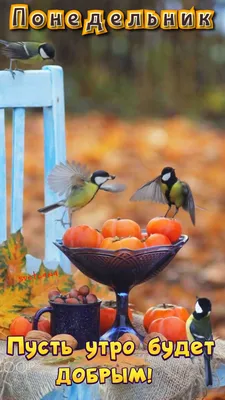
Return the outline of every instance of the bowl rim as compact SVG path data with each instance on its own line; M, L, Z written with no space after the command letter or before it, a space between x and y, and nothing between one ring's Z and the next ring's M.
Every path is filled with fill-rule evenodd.
M164 245L152 246L134 250L132 249L127 248L123 248L115 250L101 248L81 247L68 247L63 244L63 240L61 239L57 239L52 243L55 245L59 248L69 249L67 250L69 251L73 251L88 252L94 252L98 253L101 251L103 251L109 254L126 253L140 254L143 253L167 251L170 252L173 250L179 249L181 247L181 243L183 246L189 239L188 235L182 234L184 235L181 235L177 242L173 243L170 245Z

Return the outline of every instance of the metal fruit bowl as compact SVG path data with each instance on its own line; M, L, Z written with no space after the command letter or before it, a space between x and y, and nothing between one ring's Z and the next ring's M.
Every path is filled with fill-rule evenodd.
M125 249L113 250L94 248L71 248L64 246L62 241L58 240L54 243L80 271L90 278L101 283L111 287L117 291L128 291L133 287L146 281L154 277L168 265L178 252L188 240L188 236L182 235L177 242L169 246L157 246L134 250Z

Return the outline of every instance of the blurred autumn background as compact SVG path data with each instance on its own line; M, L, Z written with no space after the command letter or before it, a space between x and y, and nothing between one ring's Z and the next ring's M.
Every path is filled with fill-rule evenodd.
M225 112L225 6L223 0L167 0L127 0L122 3L118 0L111 2L107 0L76 0L76 8L85 16L88 9L104 9L107 13L114 9L153 9L158 12L162 9L188 9L193 6L197 9L214 9L216 29L208 32L196 31L115 31L99 36L91 35L83 37L80 30L12 32L8 31L8 18L11 1L1 0L0 27L0 37L9 40L25 40L52 41L57 47L57 63L64 68L65 83L67 148L67 157L87 164L93 170L102 168L116 174L122 182L127 182L128 190L118 196L100 192L95 200L76 215L76 223L87 223L98 229L107 218L119 216L136 220L143 228L151 217L165 214L166 207L149 203L130 203L129 198L139 186L158 175L163 167L168 165L176 168L177 176L190 184L198 205L207 210L197 210L197 227L192 227L189 216L183 211L179 211L178 218L182 223L184 232L190 236L190 240L165 272L150 282L136 288L132 291L130 299L138 310L145 311L150 305L166 302L183 305L192 310L196 295L209 297L213 303L213 318L214 330L225 339L225 252L224 248L225 236ZM33 111L27 115L26 134L24 227L25 241L32 255L40 257L44 256L44 218L35 211L43 205L43 124L41 111ZM37 9L74 9L73 0L32 0L24 2L30 4L30 11ZM7 130L8 180L10 186L11 140L11 124L9 115ZM8 61L1 57L0 64L1 69L8 67Z

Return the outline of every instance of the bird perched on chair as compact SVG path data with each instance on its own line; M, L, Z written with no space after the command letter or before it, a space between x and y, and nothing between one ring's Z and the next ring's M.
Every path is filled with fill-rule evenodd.
M55 166L48 177L48 183L51 190L64 198L56 203L37 210L41 213L47 213L62 206L67 207L60 221L64 227L63 218L67 209L69 210L70 227L72 223L72 213L84 207L93 200L99 190L110 192L121 192L125 190L126 186L123 184L104 184L109 180L113 180L117 177L103 170L98 170L92 173L84 166L78 163L73 162L71 163L67 162L66 164L61 163Z
M210 300L206 298L198 298L195 307L195 311L191 315L186 322L186 327L187 337L190 343L194 341L198 341L204 344L205 341L212 341L213 339L210 317L211 310L212 308ZM212 386L212 378L211 365L210 363L212 356L207 354L205 350L204 352L205 374L206 386Z
M11 68L14 61L16 65L16 70L23 72L23 70L17 68L17 61L24 63L31 64L37 61L41 61L50 59L54 60L55 54L55 49L52 44L48 43L28 42L9 42L4 40L0 40L0 44L4 46L1 51L3 55L10 59L10 65L9 70L14 78L15 73Z
M193 225L195 225L195 205L192 193L189 185L185 182L180 180L176 177L175 170L170 167L165 167L162 171L160 175L154 179L148 182L136 191L134 195L131 197L130 201L144 201L149 200L155 202L164 204L168 204L169 207L165 216L166 217L173 204L177 208L173 217L173 219L178 212L180 207L189 212Z

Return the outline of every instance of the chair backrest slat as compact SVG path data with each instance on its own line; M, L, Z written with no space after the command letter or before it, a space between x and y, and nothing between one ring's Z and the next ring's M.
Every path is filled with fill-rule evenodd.
M23 200L24 178L24 147L25 125L25 108L14 108L13 111L13 129L12 162L12 184L11 217L11 231L12 233L22 228L23 222Z
M63 69L58 69L52 77L52 107L44 107L43 114L44 112L44 144L45 166L45 204L51 204L61 199L48 188L47 178L49 173L55 165L61 162L65 162L66 158L65 131L65 116L63 80ZM51 259L51 255L55 252L55 247L53 243L57 238L61 239L65 230L60 223L55 221L58 217L59 220L62 215L63 210L61 208L53 212L45 215L45 256L46 260ZM70 272L70 263L61 252L60 257L60 263L63 267L64 271ZM44 69L48 69L47 65Z
M2 108L0 108L0 201L1 213L0 234L0 243L7 239L7 197L6 176L6 156L5 135L5 110Z

